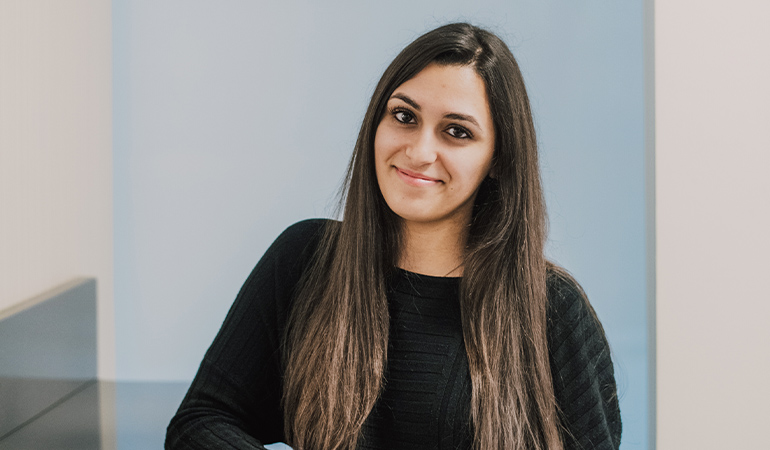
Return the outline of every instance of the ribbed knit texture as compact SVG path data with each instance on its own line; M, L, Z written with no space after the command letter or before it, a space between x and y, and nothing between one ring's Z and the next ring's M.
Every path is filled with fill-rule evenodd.
M447 278L431 277L398 270L389 282L388 298L391 321L385 389L374 410L365 424L364 437L359 444L360 449L470 449L472 438L469 425L470 379L463 341L458 294L459 290L459 278Z
M261 443L283 441L283 413L280 407L281 384L280 343L295 288L316 247L324 220L299 222L286 230L269 249L244 284L219 333L206 355L188 393L168 428L166 449L263 449ZM359 449L469 449L472 441L469 414L471 388L467 359L463 343L458 294L460 279L432 277L397 270L388 281L388 299L391 318L385 389L365 424L359 445ZM621 426L609 349L599 323L573 283L555 275L549 277L548 341L555 393L565 431L565 449L616 449L619 445Z
M560 419L567 426L563 437L566 449L619 449L622 428L610 349L601 326L593 310L584 298L578 287L570 280L551 274L548 280L548 349L555 394L560 411Z

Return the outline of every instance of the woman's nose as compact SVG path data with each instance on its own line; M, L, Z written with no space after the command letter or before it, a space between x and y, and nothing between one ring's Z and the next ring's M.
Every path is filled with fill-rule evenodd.
M438 147L438 143L432 132L426 131L418 134L412 142L410 142L406 149L406 154L412 161L416 165L424 165L432 163L437 159Z

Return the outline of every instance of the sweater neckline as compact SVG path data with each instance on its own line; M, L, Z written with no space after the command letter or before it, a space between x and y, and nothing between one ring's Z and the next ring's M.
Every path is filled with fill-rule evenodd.
M392 289L401 293L414 296L438 299L456 298L459 297L459 288L462 277L442 277L427 275L409 271L396 267L393 271L390 285Z

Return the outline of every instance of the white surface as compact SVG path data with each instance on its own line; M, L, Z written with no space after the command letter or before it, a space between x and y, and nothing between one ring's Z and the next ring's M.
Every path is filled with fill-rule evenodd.
M770 241L770 131L770 83L770 3L763 0L726 2L710 1L663 1L655 3L655 35L657 243L657 449L662 450L699 449L767 449L766 427L770 419L770 326L770 295L768 288Z
M0 3L0 310L12 307L74 277L92 276L98 279L99 373L105 377L114 377L114 335L113 318L111 96L111 39L110 2L94 0L75 0L64 2L37 0L5 0Z

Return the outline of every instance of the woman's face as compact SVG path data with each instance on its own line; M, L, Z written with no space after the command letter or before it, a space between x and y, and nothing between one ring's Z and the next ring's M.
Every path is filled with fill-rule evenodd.
M386 112L376 130L374 148L377 180L383 196L389 207L408 224L410 223L467 225L471 219L473 204L478 188L490 171L494 150L494 130L484 82L471 66L444 66L433 63L429 65L415 76L398 87L388 100Z

